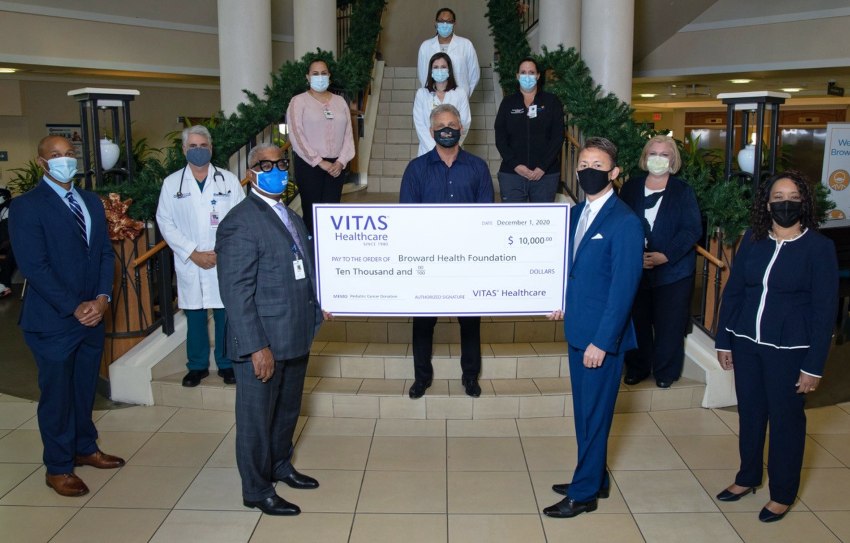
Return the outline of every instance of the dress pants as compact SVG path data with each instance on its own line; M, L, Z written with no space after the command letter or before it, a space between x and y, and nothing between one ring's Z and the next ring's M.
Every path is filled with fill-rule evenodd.
M249 501L260 501L275 495L274 482L292 473L293 436L300 412L303 387L309 353L297 358L275 362L273 377L264 383L255 376L252 361L238 362L233 365L236 378L236 460L242 483L242 498Z
M413 317L413 344L414 366L415 381L428 382L433 378L432 354L433 350L433 334L438 317ZM480 317L458 317L461 339L461 367L463 377L477 379L480 372L481 364Z
M497 176L499 183L501 201L505 203L522 203L526 202L539 203L553 203L560 179L560 173L546 174L536 181L531 181L515 173L498 172Z
M743 338L734 338L732 348L735 384L738 401L739 425L739 449L741 460L740 470L736 476L735 483L746 488L761 485L763 474L763 457L767 426L770 425L768 460L768 471L770 499L789 506L795 501L799 487L806 432L805 395L796 393L796 384L799 378L801 365L807 353L805 349L781 349L760 345Z
M74 326L69 330L57 332L24 332L24 338L35 358L38 368L38 381L40 396L37 412L40 432L44 448L43 459L48 474L73 473L75 455L90 455L98 450L96 442L98 435L91 417L96 389L97 378L104 346L105 328L102 323L95 327Z
M189 370L206 370L209 366L209 359L210 345L208 329L208 316L207 309L188 310L184 309L187 320L187 366ZM226 314L224 309L213 309L214 325L214 356L218 369L227 369L232 367L232 362L224 355Z
M574 421L578 448L577 463L568 491L569 498L583 502L593 500L601 488L610 485L606 469L608 440L623 367L623 354L606 354L601 367L595 368L588 368L583 365L584 350L569 346L570 379L572 386L574 409Z
M300 193L303 219L309 233L315 235L313 220L313 203L337 203L341 201L342 188L345 177L345 171L336 179L318 166L312 167L295 153L294 157L295 169L295 181ZM323 160L334 162L337 158L324 158Z
M644 378L652 374L656 380L672 382L679 379L683 370L684 354L684 342L694 278L690 276L670 284L647 288L640 288L637 293L632 310L632 316L638 343L638 348L627 353L625 358L626 366L626 374Z

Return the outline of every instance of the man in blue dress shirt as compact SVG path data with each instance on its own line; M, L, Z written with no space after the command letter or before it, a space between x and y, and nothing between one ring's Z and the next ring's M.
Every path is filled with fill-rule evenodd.
M454 106L443 103L432 110L430 118L436 146L433 150L411 161L404 172L400 189L400 203L445 204L493 203L494 198L492 179L487 164L481 159L461 149L459 145L461 130L460 114ZM420 398L431 384L433 376L432 353L434 328L437 321L437 317L413 317L413 347L415 380L409 391L410 399ZM480 329L480 317L458 317L461 335L461 357L462 381L466 394L473 397L480 397L481 390L478 381L481 364Z

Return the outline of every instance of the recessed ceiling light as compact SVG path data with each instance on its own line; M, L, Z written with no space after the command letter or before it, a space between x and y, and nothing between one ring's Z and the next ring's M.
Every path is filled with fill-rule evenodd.
M787 88L784 88L780 89L784 92L793 93L803 90L802 88L796 87L791 87Z
M645 98L653 98L657 96L656 94L650 93L644 93L640 94L640 97Z
M18 69L5 67L0 67L0 73L15 73L17 70Z
M734 84L746 84L752 82L752 80L750 79L731 79L730 82Z

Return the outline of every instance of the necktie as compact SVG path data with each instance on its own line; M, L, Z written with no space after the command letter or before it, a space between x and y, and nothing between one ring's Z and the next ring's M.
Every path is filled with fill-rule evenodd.
M297 230L292 223L285 206L281 203L278 203L273 206L280 218L286 228L292 236L301 254L304 255L303 245Z
M81 207L74 197L72 192L68 192L65 196L75 217L81 236L87 248L88 244L85 218Z
M579 220L573 242L573 256L574 258L577 249L587 229L590 212L590 206L586 203Z

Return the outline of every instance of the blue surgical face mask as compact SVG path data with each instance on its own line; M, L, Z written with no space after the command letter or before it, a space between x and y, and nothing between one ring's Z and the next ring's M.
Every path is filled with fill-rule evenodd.
M77 159L73 157L58 157L47 160L48 170L49 175L55 180L61 183L65 183L72 182L75 174L77 171Z
M188 162L193 165L199 167L209 164L211 157L211 149L204 147L196 147L194 148L189 148L186 153L186 157Z
M537 83L537 76L530 74L520 74L518 77L519 84L522 90L526 91L530 91L536 87Z
M453 30L454 23L442 22L437 22L436 26L438 35L443 38L447 38L452 34Z
M433 68L431 74L435 82L441 83L447 81L449 77L449 72L448 68Z
M328 89L329 85L329 75L310 75L310 85L311 89L317 92L323 92Z
M285 191L288 183L288 170L279 170L276 166L271 171L267 172L252 170L255 174L257 179L256 184L259 189L266 193L273 195L280 195Z

